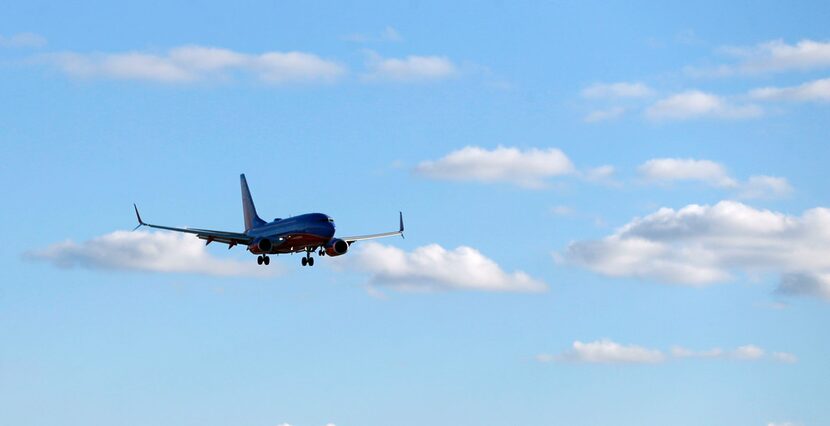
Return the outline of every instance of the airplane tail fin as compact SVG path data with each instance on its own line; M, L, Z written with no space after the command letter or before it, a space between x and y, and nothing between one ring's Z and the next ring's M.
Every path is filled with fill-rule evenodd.
M243 212L244 216L245 230L246 232L254 227L264 225L266 222L259 217L256 211L248 186L245 175L241 173L240 177L242 197Z

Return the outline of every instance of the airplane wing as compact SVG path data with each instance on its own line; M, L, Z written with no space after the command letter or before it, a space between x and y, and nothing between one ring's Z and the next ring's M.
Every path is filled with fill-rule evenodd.
M238 244L248 245L252 241L251 237L243 233L230 232L210 230L190 228L180 228L156 225L145 223L140 216L136 205L134 204L135 213L139 224L135 229L141 226L146 226L159 229L195 234L200 239L206 240L206 244L213 242L218 242L228 244L228 249Z
M375 234L364 235L360 236L342 237L338 237L350 244L354 242L359 241L375 239L396 236L400 235L403 238L404 226L401 212L399 212L399 229L398 231Z

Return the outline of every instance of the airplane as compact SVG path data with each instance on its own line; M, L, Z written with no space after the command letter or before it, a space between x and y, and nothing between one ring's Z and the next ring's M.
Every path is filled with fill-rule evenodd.
M150 224L143 221L135 204L134 209L139 224L133 230L143 226L160 229L194 234L200 239L205 240L207 245L213 242L228 244L228 249L238 245L247 246L247 251L257 255L257 264L262 265L269 265L270 261L269 254L283 254L299 252L305 252L306 256L301 259L302 266L314 266L314 259L311 254L316 251L319 256L338 256L346 254L353 242L396 236L404 237L404 228L402 212L399 212L399 231L348 237L335 237L335 225L333 217L320 213L310 213L283 219L277 218L270 222L266 222L258 216L247 182L245 175L241 173L240 178L245 231L241 233L191 228L180 228Z

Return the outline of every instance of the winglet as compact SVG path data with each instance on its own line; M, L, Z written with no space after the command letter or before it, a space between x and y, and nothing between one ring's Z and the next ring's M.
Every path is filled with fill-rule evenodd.
M403 233L404 231L404 225L402 216L402 212L399 211L399 215L400 225L399 231L401 235L402 238L405 238Z
M138 229L140 227L147 224L141 219L139 212L135 203L134 204L134 208L138 222L139 224L132 230L134 231Z

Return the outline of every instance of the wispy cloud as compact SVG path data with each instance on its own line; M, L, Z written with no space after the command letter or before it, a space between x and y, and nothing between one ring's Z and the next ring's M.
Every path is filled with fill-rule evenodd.
M654 183L667 183L683 181L699 181L715 187L735 190L738 196L745 199L780 198L789 195L793 190L786 178L761 175L750 176L746 182L740 182L730 176L725 166L713 161L688 158L658 158L649 160L638 167L638 172L646 181Z
M367 51L367 71L363 76L366 81L417 82L423 82L444 80L456 76L459 72L457 67L449 58L442 56L424 56L412 55L401 58L385 58L372 51Z
M396 28L387 25L382 31L375 35L369 35L361 33L354 33L344 36L343 40L355 43L389 42L399 42L403 41L403 38Z
M622 117L625 112L625 108L621 107L609 107L611 108L596 110L592 111L586 115L583 119L586 123L594 123L614 120Z
M561 150L554 148L521 150L517 148L500 146L492 150L470 146L450 153L438 160L421 162L415 169L416 174L435 179L463 181L494 182L505 182L528 188L541 188L545 186L545 179L552 177L574 173L574 167L570 160Z
M712 206L691 204L678 210L663 208L643 218L636 218L603 239L572 242L563 253L554 255L558 261L587 268L601 274L614 277L636 277L661 282L695 286L730 281L736 272L752 274L775 273L783 276L778 288L780 293L816 296L830 299L830 249L830 208L816 208L805 211L800 217L766 210L759 210L735 201L724 201Z
M652 120L683 120L699 118L742 119L760 117L764 111L758 106L753 104L737 105L733 104L724 97L696 90L690 90L661 99L646 109L645 116Z
M739 74L777 73L791 71L806 71L830 68L830 42L805 39L791 45L781 40L770 41L751 46L734 47L734 46L721 47L719 51L738 60L737 63L708 68L697 68L691 67L687 69L690 74L704 76L729 76Z
M753 98L761 100L780 100L798 102L830 102L830 78L826 78L808 82L797 86L789 87L765 87L752 90L749 95Z
M538 354L535 359L540 362L563 362L597 364L655 364L664 362L670 359L728 359L742 361L752 361L765 359L785 363L792 363L797 362L797 357L791 353L783 352L776 352L771 356L767 356L765 350L755 345L743 345L731 350L724 350L719 348L697 351L678 346L673 347L667 351L630 344L621 344L608 339L603 339L590 342L574 341L570 348L558 354Z
M625 345L617 343L607 339L597 341L584 343L580 341L574 341L571 348L557 355L551 357L537 356L537 359L541 361L553 360L563 362L592 363L613 363L636 364L650 364L664 362L665 356L661 351L647 348L635 345Z
M47 39L41 35L29 32L22 33L19 33L8 36L0 35L0 47L7 48L33 48L45 46L47 43Z
M337 63L307 52L266 52L259 54L246 54L227 49L194 45L174 48L162 54L135 51L112 53L89 53L67 52L47 54L38 57L39 61L56 67L70 76L81 78L101 78L125 80L138 80L168 83L185 83L230 77L247 74L263 82L275 84L320 82L332 82L344 74L347 68Z
M94 270L114 270L193 274L213 276L244 276L263 277L273 275L276 270L273 265L267 268L259 266L252 262L243 262L218 258L210 254L203 242L193 236L167 232L116 231L79 243L68 241L53 244L44 248L27 252L24 257L31 260L48 262L60 268L73 268L77 267Z
M408 252L395 247L374 243L367 243L354 253L354 266L360 270L371 274L370 284L379 288L385 287L406 291L428 291L461 290L504 292L541 292L547 290L547 285L521 271L505 272L497 263L474 248L463 246L448 250L437 244L432 244L420 247Z
M616 83L599 83L589 86L582 90L581 95L586 98L641 98L653 95L655 91L644 83L638 82L618 82Z

